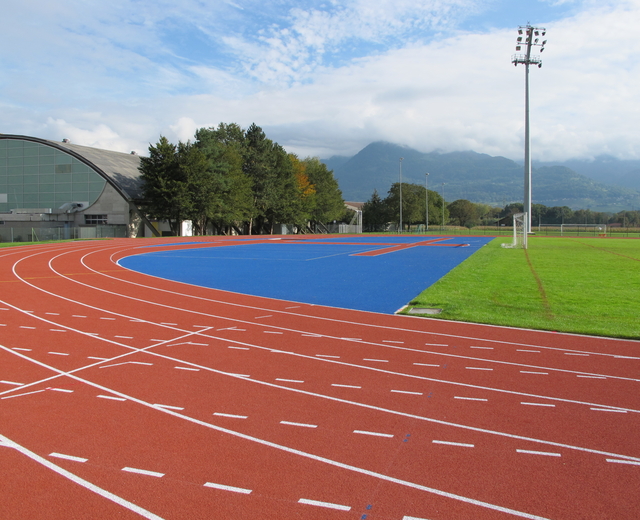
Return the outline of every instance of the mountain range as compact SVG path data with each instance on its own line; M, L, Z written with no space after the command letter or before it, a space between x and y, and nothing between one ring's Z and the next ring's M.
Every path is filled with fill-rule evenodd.
M429 189L443 193L446 201L461 199L498 206L523 200L524 173L522 165L504 157L487 155L471 151L443 153L437 152L424 153L407 147L385 142L373 142L351 157L335 156L322 161L333 171L345 200L364 202L370 198L374 190L384 199L392 184L399 181L401 156L402 158L402 182L425 185L425 173L429 173L427 181ZM532 202L549 206L568 206L574 209L586 209L615 212L640 208L640 161L624 161L605 156L590 161L575 160L550 163L534 163L532 170Z

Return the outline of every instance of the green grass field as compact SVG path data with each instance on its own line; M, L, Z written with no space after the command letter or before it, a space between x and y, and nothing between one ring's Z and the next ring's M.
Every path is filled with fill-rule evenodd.
M640 338L640 239L624 239L530 237L528 250L502 248L500 243L510 241L504 236L492 241L412 301L404 313L413 307L443 308L437 318L518 327L627 338Z

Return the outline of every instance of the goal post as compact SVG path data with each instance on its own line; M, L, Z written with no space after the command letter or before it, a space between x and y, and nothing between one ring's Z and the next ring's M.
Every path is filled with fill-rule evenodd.
M520 213L513 214L513 241L510 243L502 243L502 248L527 249L527 234L526 230L527 214L526 212Z

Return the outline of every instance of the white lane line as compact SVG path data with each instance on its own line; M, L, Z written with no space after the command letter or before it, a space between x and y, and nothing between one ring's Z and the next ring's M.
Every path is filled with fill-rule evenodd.
M419 392L410 391L396 390L393 389L389 392L396 393L412 395L423 395L423 393Z
M318 338L322 337L322 335L316 334L301 334L301 336L306 337L311 337Z
M611 459L607 458L606 461L612 463L617 463L635 465L640 466L640 462L636 461L629 460Z
M250 350L250 348L246 347L230 346L226 347L230 349L243 350Z
M546 372L530 371L525 371L521 370L520 373L527 374L536 374L543 375L547 375L550 374Z
M619 359L633 359L637 360L640 359L639 357L626 356L620 355L615 355L614 358Z
M49 329L50 331L57 332L67 332L67 330L63 329Z
M113 337L124 339L132 339L134 338L130 336L116 335Z
M524 352L535 353L539 353L541 352L537 350L521 349L516 349L517 352Z
M429 520L427 519L421 518L409 516L403 516L403 519L401 520Z
M364 358L363 361L380 362L389 362L388 360L376 359Z
M595 411L611 412L618 413L627 413L627 411L625 410L614 409L606 408L599 408L591 407L590 410Z
M302 423L293 422L285 421L280 421L280 424L287 425L303 427L310 428L317 428L317 425Z
M176 410L180 411L185 409L184 408L175 406L161 404L155 403L154 404L153 406L159 407L165 409Z
M331 384L331 386L338 387L347 388L360 389L362 388L361 386L342 384Z
M122 402L127 400L124 398L112 396L104 395L99 394L101 395L97 395L98 398L101 398L111 400L121 401Z
M176 326L179 324L175 323L161 322L160 324L163 325Z
M283 332L275 331L263 331L263 333L272 334L283 334Z
M253 319L260 319L272 317L272 315L266 315L262 316L256 317Z
M52 457L84 463L85 462L89 459L85 458L79 457L52 452L48 456Z
M340 359L340 356L332 355L327 355L318 354L314 355L317 357L328 358L336 359Z
M437 344L425 343L426 346L437 346L446 347L449 345L447 344Z
M287 309L300 308L300 306L291 306L289 307L284 308Z
M72 317L82 318L86 318L88 316L78 315L72 315Z
M106 320L115 321L116 319L117 318L105 317L100 317L101 320Z
M219 416L229 418L242 419L246 419L249 417L247 416L239 415L223 413L219 412L216 412L212 414L215 416Z
M312 505L332 509L344 511L350 511L352 507L348 506L314 500L302 498L297 502L301 504Z
M381 341L384 343L402 344L404 344L404 341L385 340L383 340Z
M200 371L200 369L196 368L186 367L178 366L173 367L176 369L190 371Z
M519 404L533 406L550 407L554 407L557 405L553 404L542 403L528 402L522 402Z
M0 324L0 326L7 326L7 324Z
M360 430L354 430L353 433L380 437L391 438L395 435L391 434L390 434L375 432Z
M71 393L75 392L73 390L58 388L52 387L48 387L47 390L55 391L65 393Z
M438 367L441 365L435 364L417 363L413 363L413 365L420 366L434 367Z
M158 477L162 477L165 475L162 473L140 469L136 468L126 467L121 469L123 470L122 471L139 474L150 476Z
M488 401L488 399L484 398L462 397L464 396L454 396L454 399L464 400L477 401Z
M465 367L466 369L475 370L492 371L493 371L493 368L475 367Z
M46 390L38 390L34 391L20 394L16 394L3 397L0 399L8 399L23 396L29 395L37 393L43 392Z
M449 441L432 440L432 443L437 444L444 445L448 445L462 447L474 447L474 444L464 443L455 442Z
M342 337L338 339L349 341L362 341L362 338L356 338Z
M104 361L108 360L110 358L106 358L91 356L87 356L87 359L90 359Z
M596 376L580 375L576 375L576 377L581 378L599 379L607 379L606 377L602 376Z
M277 381L295 383L304 383L304 381L302 380L298 380L279 378L274 379Z
M160 339L154 338L150 338L149 342L150 341L157 342L167 342L172 340Z
M475 346L470 346L470 348L475 349L480 349L491 350L495 349L493 347Z
M143 362L132 361L128 361L126 362L118 363L110 365L105 365L98 368L102 369L105 368L118 366L130 364L143 365L149 366L153 365L153 363Z
M11 350L22 351L32 351L32 349L24 348L13 347L12 349L11 347Z
M231 486L214 483L206 482L204 485L204 487L214 488L215 489L233 492L245 494L250 494L253 490L248 489Z
M19 326L19 328L26 329L36 329L36 327L30 326Z
M0 380L0 383L9 384L7 385L23 386L23 383L13 382L12 381Z
M245 378L250 378L250 375L235 373L229 373L221 372L222 374L236 377Z
M564 355L579 356L588 357L589 355L590 354L579 353L575 353L565 352Z
M538 451L528 450L517 449L516 451L519 453L527 454L540 455L546 456L561 457L560 453Z
M49 312L44 313L47 315L53 315L58 316L60 315L59 313Z
M70 355L69 353L65 353L50 351L48 354L64 356L66 356Z

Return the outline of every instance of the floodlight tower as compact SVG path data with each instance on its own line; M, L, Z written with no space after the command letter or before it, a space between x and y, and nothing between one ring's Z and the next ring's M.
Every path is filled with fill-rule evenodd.
M535 46L540 47L540 52L544 51L547 40L544 40L539 44L540 38L546 36L546 29L541 27L534 27L529 24L518 27L518 34L516 47L516 51L522 51L524 46L524 54L514 54L511 61L514 65L521 64L525 64L525 147L524 170L524 210L527 214L527 218L524 224L525 228L525 233L531 233L531 166L530 143L529 100L529 64L537 65L541 69L542 61L539 55L532 55L532 50Z
M403 226L402 203L402 165L403 157L399 157L399 203L400 201L399 208L399 221L400 233L404 232L403 231Z

